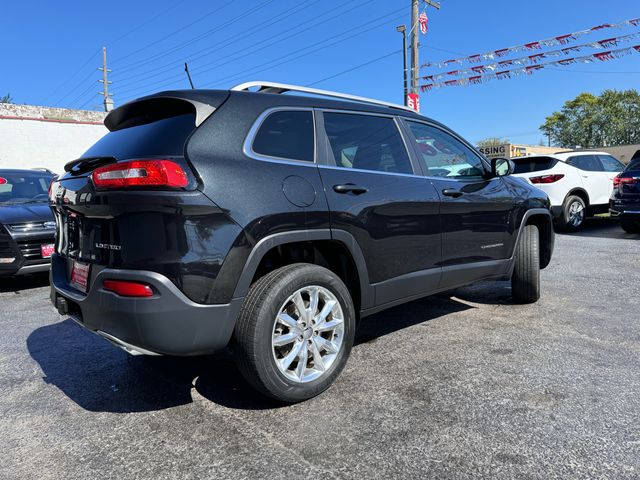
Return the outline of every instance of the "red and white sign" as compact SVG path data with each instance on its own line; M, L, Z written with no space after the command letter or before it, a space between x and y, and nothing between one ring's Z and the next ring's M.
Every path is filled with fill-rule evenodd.
M428 29L428 19L427 15L424 12L419 15L419 20L420 30L422 34L426 34Z
M50 258L54 252L55 248L54 244L43 244L45 245L41 245L41 252L42 258Z
M90 265L74 261L73 263L70 282L72 286L73 286L79 290L86 293L88 289L88 284Z
M417 112L421 111L420 110L420 101L419 94L411 93L410 92L407 96L407 105L411 108Z

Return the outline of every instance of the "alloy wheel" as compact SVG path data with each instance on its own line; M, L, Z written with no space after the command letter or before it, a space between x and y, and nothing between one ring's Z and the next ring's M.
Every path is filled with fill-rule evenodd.
M304 287L296 291L285 301L275 319L271 342L274 359L279 370L291 381L302 383L310 382L320 377L331 368L342 348L344 340L344 315L340 303L334 294L324 287L314 285Z

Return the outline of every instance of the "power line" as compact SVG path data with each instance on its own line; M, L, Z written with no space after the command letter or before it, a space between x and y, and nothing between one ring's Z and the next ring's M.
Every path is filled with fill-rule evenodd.
M250 13L263 8L275 0L265 0L257 6L247 10L241 14L195 37L190 40L169 49L153 55L140 62L132 62L118 68L122 72L136 69L156 60L181 49L225 28L232 25L243 17ZM227 6L233 3L232 1L226 3L221 7L213 11L193 22L159 39L124 56L116 61L119 62L136 54L150 47L154 46L209 16L223 9Z
M252 44L239 50L240 55L225 62L219 63L219 60L233 56L233 53L224 57L204 64L192 69L192 73L205 73L233 62L246 57L244 52L247 48L251 48L251 53L254 54L258 52L269 48L278 43L282 42L300 34L307 32L309 28L304 28L304 23L300 25L300 30L268 44L264 44L259 48L254 48L257 44ZM176 74L169 79L161 80L144 86L126 90L120 94L125 94L143 89L147 90L151 87L159 88L165 86L173 84L179 78ZM272 62L314 47L324 42L329 41L353 31L351 28L346 31L328 38L302 49L296 49L295 51L264 63L256 67L250 69L254 69ZM313 24L312 28L318 27L369 3L374 0L368 0L362 3L318 23L316 18L312 20ZM372 20L375 21L398 12L399 10L395 11ZM129 84L140 83L140 80ZM212 66L203 70L203 68L212 65Z
M244 35L244 39L261 33L264 28L265 21L277 19L266 26L272 26L314 5L323 0L316 0L312 2L304 4L300 4L268 19L259 23L261 30L255 30ZM158 76L167 71L168 66L173 71L175 60L161 66L154 68L118 79L119 85L130 85L126 81L144 76L148 79ZM217 47L223 48L236 42L236 38L231 40L218 42L203 49L194 52L184 59L192 63L197 60L206 56L203 52L207 52ZM152 75L147 74L159 71L159 73Z
M63 83L58 86L48 97L52 97L56 95L64 86L69 84L85 67L89 65L100 51L101 50L96 50L82 65L80 68ZM70 90L64 95L55 102L52 103L59 104L66 98L76 90L79 86L83 84L96 72L92 71L91 74L84 78L75 88Z
M106 46L111 46L124 38L146 26L176 7L185 2L185 0L179 0L171 5L167 8L158 13L146 21L140 24L136 27L130 30L113 40L106 44Z
M337 73L330 76L306 85L306 86L310 87L345 74L372 64L402 52L402 48L389 53L366 62L343 71Z

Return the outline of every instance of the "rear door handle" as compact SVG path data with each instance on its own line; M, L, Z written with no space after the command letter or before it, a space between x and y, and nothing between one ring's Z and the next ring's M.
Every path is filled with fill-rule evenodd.
M333 186L334 191L341 194L352 193L356 195L364 194L364 193L368 192L368 189L362 186L357 185L350 183L345 184L341 184Z
M465 194L464 193L458 190L452 189L445 189L443 190L442 191L443 195L455 198L458 198Z

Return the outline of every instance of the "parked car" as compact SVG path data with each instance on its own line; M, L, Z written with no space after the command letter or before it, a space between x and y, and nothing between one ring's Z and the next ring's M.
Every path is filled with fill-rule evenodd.
M0 169L0 276L11 276L46 271L50 268L50 258L54 250L55 222L48 201L48 188L54 175L50 172L38 170Z
M526 181L547 193L551 201L552 209L557 226L564 231L575 231L581 227L588 216L608 211L609 201L613 188L613 178L624 169L624 165L608 153L592 151L572 151L546 155L530 156L512 159L515 164L514 175L526 179Z
M53 183L50 196L60 232L52 261L51 300L60 312L133 354L197 355L211 353L232 344L241 373L259 392L290 403L318 395L336 379L350 354L357 320L375 312L444 290L488 278L510 279L515 302L535 302L540 296L539 271L549 264L555 240L547 195L511 176L512 163L502 158L489 163L470 144L444 126L400 105L301 87L252 82L223 91L191 90L159 93L128 103L110 112L104 121L110 132L81 157L65 166L66 173Z
M640 149L634 156L623 172L618 175L614 180L614 187L610 202L610 214L614 217L620 218L620 225L627 233L640 233Z

